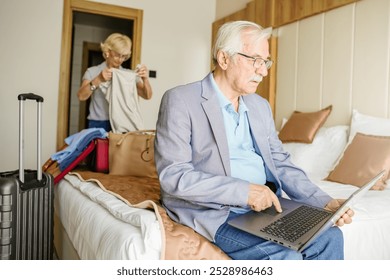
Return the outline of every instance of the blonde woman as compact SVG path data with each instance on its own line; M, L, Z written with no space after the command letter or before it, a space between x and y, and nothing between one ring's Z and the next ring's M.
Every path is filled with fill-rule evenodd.
M84 101L91 98L89 109L88 122L88 128L96 127L99 128L103 128L107 131L111 131L111 127L109 119L109 105L100 86L100 85L112 80L112 71L114 68L119 69L125 69L121 66L124 61L129 59L131 55L131 49L132 43L130 38L125 35L117 33L112 33L101 45L102 54L105 60L99 65L88 68L83 77L82 83L77 94L80 101ZM149 80L147 67L144 65L139 65L134 72L137 74L136 85L138 95L145 99L150 99L152 96L152 89Z

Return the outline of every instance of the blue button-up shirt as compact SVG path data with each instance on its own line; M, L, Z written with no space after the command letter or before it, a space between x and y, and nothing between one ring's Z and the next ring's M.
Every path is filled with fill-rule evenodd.
M250 129L247 113L248 109L241 97L239 99L239 103L238 112L235 111L231 102L222 94L214 80L213 81L214 87L217 93L224 120L225 127L229 148L231 172L231 176L245 180L251 183L264 185L266 182L266 176L264 166L264 162L261 156L256 153ZM232 210L236 212L246 212L248 209L241 209L233 208Z

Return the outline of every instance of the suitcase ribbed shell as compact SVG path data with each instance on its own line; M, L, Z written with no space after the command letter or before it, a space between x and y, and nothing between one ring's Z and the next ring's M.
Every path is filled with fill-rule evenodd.
M22 184L17 178L17 171L14 172L2 173L0 179L0 259L5 260L15 260L19 259L28 260L47 260L53 258L53 237L54 209L53 200L54 196L53 187L53 179L51 175L44 173L41 183L31 177L36 175L36 171L30 171L26 170L25 173L26 182L32 182L29 184Z

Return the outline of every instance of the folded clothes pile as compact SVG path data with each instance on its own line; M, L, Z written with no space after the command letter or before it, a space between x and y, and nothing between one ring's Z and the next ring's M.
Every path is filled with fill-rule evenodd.
M100 128L89 128L81 131L66 138L65 142L68 146L64 149L52 155L51 158L53 161L57 161L60 170L62 171L72 163L86 148L92 140L99 138L107 138L108 134L104 129Z

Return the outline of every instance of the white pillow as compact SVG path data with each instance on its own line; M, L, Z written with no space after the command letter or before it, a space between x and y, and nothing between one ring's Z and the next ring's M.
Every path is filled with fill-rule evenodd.
M324 127L320 128L311 144L299 143L284 143L283 146L285 150L291 154L291 161L305 171L310 178L320 179L324 179L329 173L331 171L341 155L347 143L349 126L345 125L338 125L340 126Z
M357 132L370 135L383 136L390 136L390 119L371 116L360 113L354 108L352 112L351 124L350 135L349 133L348 143L351 143L352 139L353 139Z

